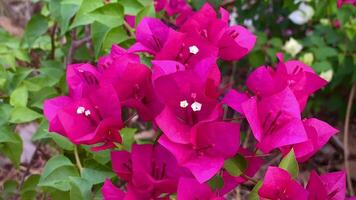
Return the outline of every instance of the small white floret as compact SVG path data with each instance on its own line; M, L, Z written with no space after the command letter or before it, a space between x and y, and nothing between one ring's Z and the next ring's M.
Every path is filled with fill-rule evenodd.
M202 104L198 102L195 101L191 106L192 110L195 112L200 111L202 107Z
M184 101L180 101L180 106L181 108L185 108L189 105L187 100L182 100Z
M79 106L76 111L77 114L83 114L85 112L85 108L83 106Z
M199 52L199 48L196 46L194 45L189 47L189 52L195 55Z

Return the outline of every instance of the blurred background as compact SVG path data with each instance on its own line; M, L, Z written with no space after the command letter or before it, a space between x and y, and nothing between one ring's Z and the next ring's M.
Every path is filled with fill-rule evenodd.
M134 42L122 23L123 15L136 15L136 22L145 15L159 16L168 22L172 19L163 13L155 13L152 0L116 0L125 8L109 16L121 18L116 22L109 24L99 20L86 18L86 14L111 1L88 0L0 0L0 199L49 199L49 193L52 199L62 199L66 192L53 190L53 185L38 186L46 161L54 155L64 154L73 160L73 145L62 136L47 133L48 123L43 119L42 108L44 99L66 93L65 77L65 64L75 62L95 62L100 55L107 53L113 43L126 47ZM320 76L329 81L327 87L316 93L309 101L307 108L303 113L304 117L314 116L333 125L341 131L319 152L309 161L301 165L301 179L306 181L312 169L322 172L341 170L348 166L354 191L356 191L356 106L355 102L356 68L356 7L348 3L338 9L336 0L214 0L193 0L188 1L194 9L199 9L205 2L209 2L216 8L223 5L231 14L230 24L243 24L257 35L257 44L251 53L239 62L221 62L224 84L230 84L239 89L244 89L244 83L249 72L260 65L274 66L277 61L275 56L278 51L284 53L285 59L298 59L311 66ZM93 153L83 147L79 153L88 159L84 161L90 163L101 172L100 177L110 174L108 167L109 152ZM244 185L230 195L234 199L243 199L252 186ZM138 131L134 137L150 137L152 130L144 130L136 123ZM93 188L94 196L100 199L99 186ZM267 158L270 164L278 163L280 158ZM101 15L110 15L102 11Z

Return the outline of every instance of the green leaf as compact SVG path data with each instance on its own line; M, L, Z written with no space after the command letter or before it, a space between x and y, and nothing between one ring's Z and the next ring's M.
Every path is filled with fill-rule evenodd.
M33 44L38 38L38 37L47 32L48 26L48 22L46 18L44 16L40 15L34 15L30 20L27 25L25 30L24 37L24 41L31 47Z
M3 190L1 194L2 195L3 195L5 199L11 199L15 197L14 195L15 195L17 190L18 184L18 182L14 180L8 180L4 183L3 188Z
M137 25L142 19L142 18L146 16L155 17L155 9L153 5L154 4L149 4L151 5L142 8L140 12L137 13L136 18L135 25Z
M109 30L111 31L109 31L104 39L102 46L102 49L110 49L113 44L118 44L128 39L129 38L125 29L123 26L118 26L120 27L116 27Z
M91 184L85 179L78 177L69 177L70 181L71 188L70 191L70 200L86 200L91 199L91 190L92 184Z
M62 155L59 155L54 157L49 160L48 161L45 166L38 185L42 187L47 187L52 188L63 191L69 191L70 189L70 182L69 177L71 176L75 176L73 177L79 176L78 172L76 168L68 158Z
M225 160L224 164L224 168L228 171L230 175L235 176L239 176L242 174L243 174L247 167L247 161L242 155L238 154L232 158Z
M132 128L128 128L126 127L122 129L121 128L120 132L122 139L122 144L125 150L131 151L131 147L135 140L134 137L137 130L138 129Z
M50 133L50 136L55 142L58 146L65 150L72 151L74 150L74 144L71 142L65 137L59 134L52 133L51 135Z
M120 4L116 3L111 3L107 4L94 10L95 11L90 12L90 15L94 17L94 20L111 28L119 26L123 24L124 17L124 13L123 8Z
M79 9L78 12L77 12L72 24L71 27L72 28L82 25L86 25L91 23L94 21L94 17L89 14L91 12L100 7L104 5L103 1L89 0L83 0Z
M258 193L258 191L261 187L263 183L262 181L258 181L257 183L252 190L248 195L248 200L260 200Z
M279 165L280 168L284 169L290 173L293 178L295 178L297 177L299 172L299 168L298 163L295 156L294 150L292 149L282 160Z
M26 107L16 107L12 110L10 120L11 123L23 123L32 121L41 117L42 116L38 113Z
M143 8L143 6L139 1L135 0L118 0L118 4L119 3L123 6L124 10L124 14L127 15L133 15L133 16L137 15L139 11Z
M81 172L81 177L87 180L90 184L94 185L97 184L102 183L108 178L112 178L116 176L115 173L114 173L110 171L106 171L95 169L87 168L83 168L83 169Z
M20 136L12 131L9 127L2 126L1 128L0 126L0 152L5 155L12 161L14 165L19 166L20 162L20 160L23 148L22 144L22 140Z
M24 183L22 187L20 193L21 191L21 200L35 200L38 193L37 190L37 185L40 179L40 175L34 174L30 176L29 176Z
M0 114L1 112L0 119L0 126L8 123L9 121L12 110L12 106L11 106L8 104L0 103Z
M25 86L21 86L17 88L11 93L10 100L10 104L14 106L26 107L28 99L28 91L26 87Z
M333 68L332 67L332 66L330 62L326 61L320 61L322 62L317 62L312 65L312 68L318 73L320 73L326 71Z
M37 130L32 137L31 140L35 142L40 140L49 139L51 138L51 134L53 134L54 133L49 133L48 130L48 126L49 128L48 122L47 120L43 118L41 121Z
M223 178L219 175L217 174L208 181L208 185L214 190L216 190L222 188L224 186L224 182Z
M91 35L93 42L94 50L96 59L98 57L102 48L103 43L107 35L110 31L112 28L109 27L104 24L98 23L99 22L94 22L91 27Z

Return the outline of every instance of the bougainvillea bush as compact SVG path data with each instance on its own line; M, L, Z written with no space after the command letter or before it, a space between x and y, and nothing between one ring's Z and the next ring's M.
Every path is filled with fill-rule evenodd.
M327 58L333 56L335 49L320 54L326 57L317 64L318 68L313 67L313 53L306 53L297 59L302 46L291 36L283 48L275 38L275 44L261 46L260 35L251 24L253 20L260 20L258 15L243 24L237 24L238 14L234 1L193 1L189 3L184 0L128 1L73 1L65 0L44 2L42 13L33 17L27 25L23 47L43 50L33 50L32 54L41 57L45 49L37 37L47 32L47 26L51 26L47 59L56 61L39 61L47 66L31 71L25 70L12 78L22 79L11 95L9 102L14 108L2 105L1 110L12 109L9 119L13 123L22 123L40 119L40 114L28 108L29 104L43 110L44 117L32 139L42 145L54 143L58 151L51 153L39 175L30 175L30 169L19 184L8 182L5 199L13 196L33 200L40 192L42 198L61 199L147 200L152 199L204 200L232 199L234 194L242 188L249 193L242 198L255 199L266 199L331 200L352 199L352 191L347 192L347 170L327 172L308 169L308 177L301 177L299 167L313 158L339 130L325 120L318 119L309 100L329 84L331 65ZM283 25L285 19L298 25L308 24L315 11L307 1L290 1L296 10L286 19L280 16L275 23ZM15 164L20 162L13 147L19 139L15 136L4 135L2 150ZM340 1L327 5L335 9L351 9L355 1ZM273 37L277 31L265 26L266 32L262 38ZM286 26L282 33L288 36L301 34ZM247 74L237 69L247 61L251 67ZM259 3L253 2L239 3L245 11ZM260 63L260 57L269 56L264 63ZM309 47L313 50L313 44L319 45L315 38ZM57 67L65 65L65 73ZM344 40L355 41L352 35ZM30 92L34 95L27 101ZM64 52L60 46L66 46Z

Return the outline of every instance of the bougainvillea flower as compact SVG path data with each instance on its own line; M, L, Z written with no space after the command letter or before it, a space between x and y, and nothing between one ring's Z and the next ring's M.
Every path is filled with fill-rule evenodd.
M178 199L191 200L223 200L226 198L220 197L211 189L208 184L204 183L200 183L194 179L190 178L181 178L179 181L178 187L177 196Z
M109 84L114 86L119 97L122 106L133 108L137 110L140 117L144 120L151 120L159 113L161 109L161 103L157 100L156 95L153 89L151 77L152 74L150 69L146 66L142 64L138 63L128 63L125 65L115 64L115 62L107 68L103 73L99 82L103 85Z
M356 0L338 0L337 3L337 7L340 8L345 4L353 4L351 5L356 6Z
M346 173L343 171L336 172L323 174L319 176L315 171L312 171L310 175L308 185L307 184L307 189L309 192L309 196L308 200L338 200L345 199L346 191Z
M258 170L259 170L263 163L263 159L254 154L246 149L240 147L238 151L238 154L242 155L246 161L247 166L244 172L244 174L250 177L253 177ZM218 190L220 194L224 194L230 191L235 188L242 183L246 182L248 180L247 179L241 176L234 176L230 175L227 171L224 170L222 177L224 181L224 184L222 188Z
M81 63L79 64L74 64L68 65L67 69L66 78L69 90L69 93L72 98L78 99L80 98L89 96L91 92L99 87L99 79L101 75L97 69L97 68L89 64L85 63Z
M201 38L189 35L189 34L177 32L171 32L170 37L167 39L165 44L160 51L156 54L155 59L158 60L173 60L178 61L187 66L191 65L193 66L197 63L206 58L214 57L215 59L218 55L218 48L212 44L207 42Z
M103 193L104 200L124 200L125 198L125 194L122 190L118 188L114 185L112 183L108 178L104 183L102 190L102 195Z
M178 166L177 162L173 156L164 148L160 145L144 144L146 145L133 145L131 153L124 151L115 151L111 153L113 169L119 177L129 182L127 186L126 185L127 196L134 196L138 199L145 199L156 198L164 194L171 194L176 192L179 178L183 176L190 177L191 175L187 169Z
M293 180L289 173L285 170L277 167L268 167L263 183L261 187L258 192L260 199L265 200L269 199L292 200L308 200L308 191L303 188L297 181Z
M127 25L128 23L130 27L133 28L135 27L136 16L132 15L126 15L125 14L124 19L127 23Z
M195 73L195 71L190 70L186 71L181 71L163 76L156 79L154 83L155 90L161 101L165 106L162 112L157 116L155 120L157 124L167 137L174 142L183 143L190 143L190 131L193 126L199 122L204 121L210 121L215 120L221 117L223 112L221 104L217 100L218 94L217 89L217 85L215 81L219 79L220 75L216 77L209 75L211 73L206 73L207 75L203 73Z
M258 68L250 74L246 82L248 89L252 91L255 95L260 96L267 96L273 94L282 90L288 86L292 90L298 101L300 105L301 110L303 110L306 104L308 97L315 92L327 84L327 82L315 73L312 68L301 62L296 60L291 60L284 63L283 58L281 54L278 55L280 61L277 65L276 69L269 67L263 66Z
M292 91L288 87L280 92L270 96L260 98L252 97L241 104L242 110L252 130L254 136L259 143L258 146L264 153L267 153L273 149L289 145L291 145L307 141L308 138L301 119L299 105Z
M98 61L98 69L101 73L103 72L112 65L119 66L125 66L129 63L138 63L141 61L140 60L139 56L133 53L128 52L127 50L119 46L114 44L111 49L110 53L107 55L100 57Z
M95 147L94 150L98 150L115 147L115 143L121 143L121 138L119 131L123 126L121 118L121 108L118 96L113 88L109 86L101 87L93 92L88 98L75 99L67 97L58 97L44 101L44 113L46 117L50 122L49 131L55 131L64 136L76 144L85 144L90 145L100 143L104 144L100 147Z
M230 89L224 96L223 100L222 98L222 103L226 104L227 105L233 109L237 112L243 115L242 106L241 108L242 103L248 100L249 98L248 94L244 93L242 93L233 89Z
M170 28L160 20L155 18L145 17L144 17L137 26L135 34L136 34L136 43L130 47L129 51L132 52L146 52L151 54L154 55L161 50L161 49L166 42L167 38L168 39L171 32L175 32L174 30Z
M187 0L154 0L155 10L158 12L162 10L165 10L169 16L171 16L178 13L178 14L185 10L190 9L191 9L189 5L186 1Z
M303 122L304 127L308 136L308 140L304 142L293 145L290 147L286 147L282 148L282 152L286 154L291 150L289 149L293 148L297 159L299 162L303 162L307 160L312 156L325 145L332 136L338 132L338 130L334 128L325 122L322 121L315 118L311 118L309 119L304 119Z
M162 135L159 140L159 143L169 150L176 158L179 164L189 169L198 181L202 183L208 180L216 174L222 167L224 163L224 160L233 156L237 153L240 141L239 130L240 126L236 123L213 121L215 122L201 122L194 126L190 134L190 143L186 144L175 143L169 139L166 135Z
M242 26L237 25L235 26L229 27L228 23L229 17L229 13L221 7L220 9L221 19L218 19L215 11L210 4L206 3L201 9L192 16L187 19L185 23L181 26L180 31L189 34L187 35L198 37L211 44L215 46L219 49L219 55L222 59L227 60L237 60L241 58L247 54L253 47L256 41L256 37L252 33Z

